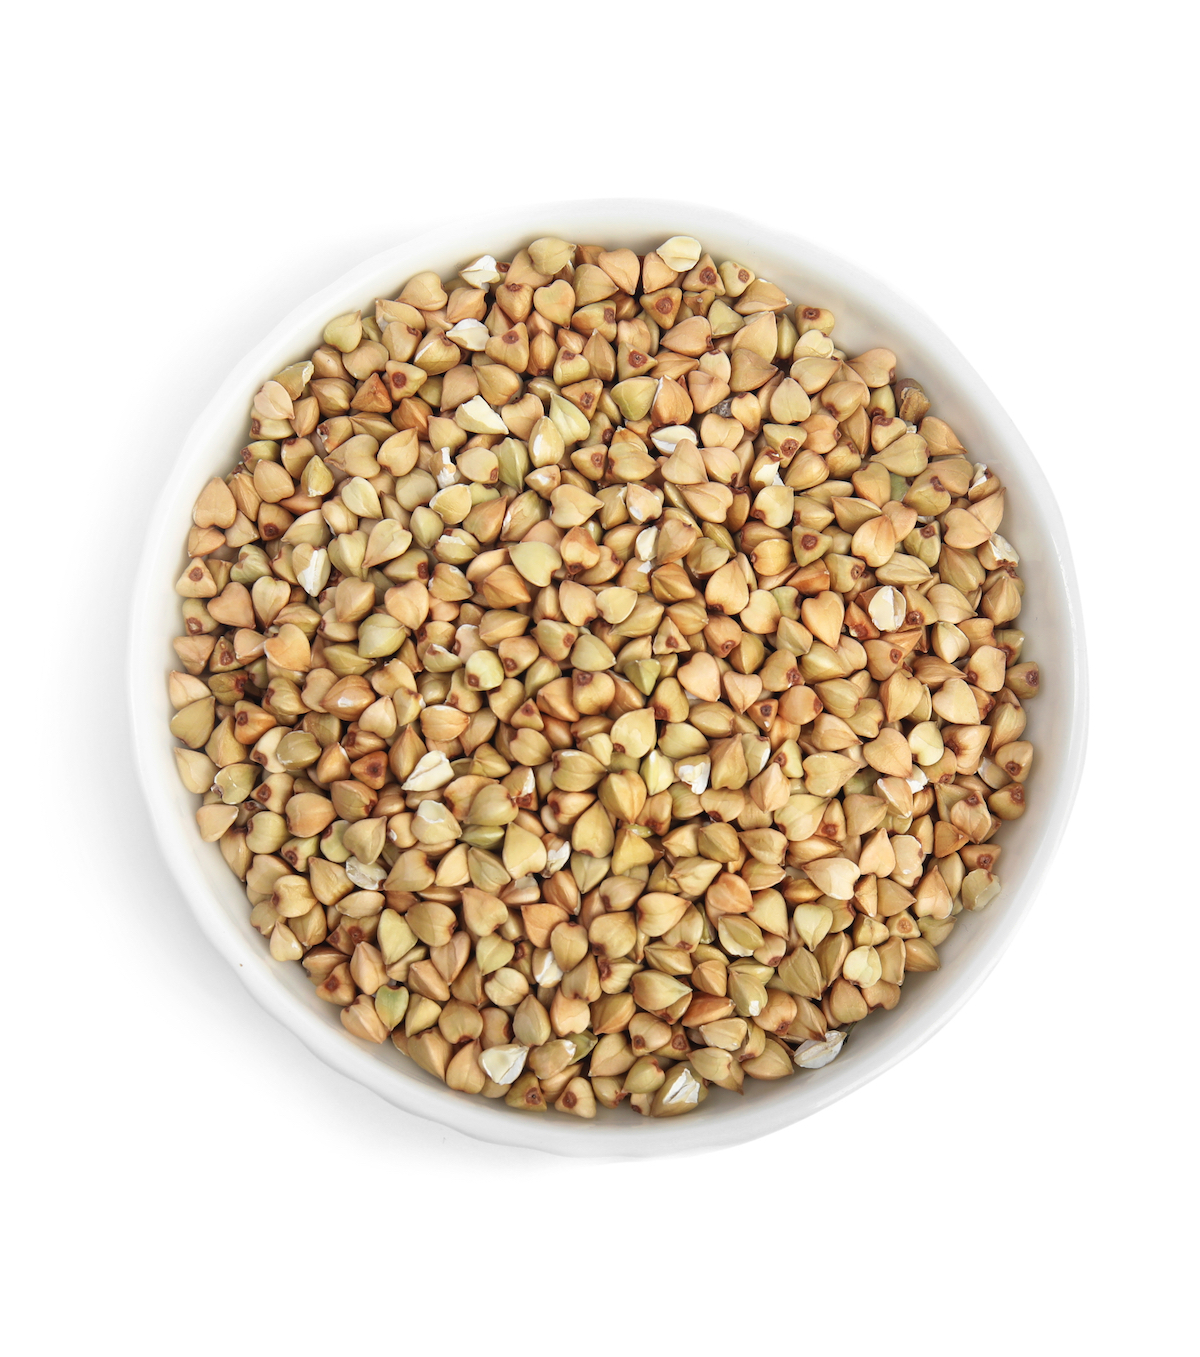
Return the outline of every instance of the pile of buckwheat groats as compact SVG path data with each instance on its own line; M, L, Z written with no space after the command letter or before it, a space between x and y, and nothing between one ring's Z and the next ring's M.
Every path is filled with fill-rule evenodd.
M422 272L373 312L333 318L318 349L261 385L238 467L200 492L179 583L184 624L169 685L180 778L202 801L196 821L246 887L252 919L278 961L298 961L356 1038L393 1045L453 1089L588 1118L625 1100L652 1117L689 1112L709 1093L828 1064L853 1023L899 1002L906 973L931 971L960 911L983 909L998 893L996 830L1023 813L1031 757L1022 702L1038 691L1038 666L1023 659L1017 554L1000 533L1005 495L883 347L849 357L837 347L828 310L797 304L738 261L714 262L695 239L677 235L646 256L543 237L504 264L484 255L448 281Z

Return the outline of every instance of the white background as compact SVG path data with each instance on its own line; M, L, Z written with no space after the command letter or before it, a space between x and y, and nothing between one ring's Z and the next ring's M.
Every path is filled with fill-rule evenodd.
M5 1334L13 1354L397 1351L860 1351L890 1353L1160 1353L1186 1341L1195 1231L1195 621L1196 383L1194 10L1183 3L527 6L312 4L24 6L5 34L4 600L5 1016ZM120 655L140 536L174 452L218 380L288 309L361 259L434 222L523 201L642 194L715 203L790 229L854 261L918 301L982 373L1043 461L1068 521L1084 587L1095 714L1086 785L1032 922L965 1012L909 1061L829 1111L754 1145L680 1161L596 1165L500 1150L411 1119L326 1069L256 1007L192 922L150 839L128 753Z

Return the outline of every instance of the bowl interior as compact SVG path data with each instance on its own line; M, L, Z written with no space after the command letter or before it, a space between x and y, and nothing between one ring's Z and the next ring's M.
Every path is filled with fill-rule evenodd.
M885 287L820 250L733 216L683 204L609 202L526 209L509 217L430 233L372 259L295 310L230 376L196 425L171 472L147 547L135 608L131 654L134 732L150 810L169 862L209 937L235 965L259 1001L327 1062L399 1106L484 1139L571 1154L643 1155L737 1143L779 1128L827 1105L898 1061L936 1031L988 973L1030 905L1042 870L1065 825L1082 763L1085 698L1075 585L1062 521L1039 466L995 399L931 321ZM645 252L677 232L696 235L715 259L736 258L783 288L791 301L826 306L837 315L835 338L848 353L880 345L896 351L899 375L921 380L936 414L953 426L973 460L993 466L1008 490L1004 533L1018 550L1027 590L1019 625L1028 635L1024 656L1042 664L1042 693L1028 704L1028 735L1037 749L1029 814L1000 831L1002 893L986 912L963 918L942 947L943 970L906 978L901 1005L858 1024L834 1064L771 1084L747 1080L743 1099L717 1089L695 1113L668 1121L646 1121L623 1108L586 1123L554 1114L534 1115L450 1091L391 1047L362 1044L343 1031L335 1008L319 1000L300 966L273 962L264 940L251 926L243 889L225 866L216 846L199 842L193 817L197 799L181 787L174 768L164 676L175 664L169 640L178 633L178 599L171 586L183 567L183 545L194 497L208 476L226 474L247 439L248 404L262 379L313 351L330 316L396 293L411 274L431 267L447 278L482 252L505 258L542 233Z

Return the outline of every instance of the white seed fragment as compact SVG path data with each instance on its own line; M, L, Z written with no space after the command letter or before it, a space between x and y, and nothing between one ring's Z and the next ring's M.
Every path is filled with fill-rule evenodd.
M462 477L457 468L449 448L442 448L435 451L433 473L440 490L462 482Z
M313 552L307 565L296 573L298 582L308 595L314 597L318 595L325 586L331 573L331 566L328 553L324 548L317 548Z
M680 441L685 440L695 443L697 439L696 431L688 426L676 425L663 427L653 431L650 436L654 447L659 451L668 455L672 454Z
M534 978L539 986L550 987L556 985L562 980L564 973L557 962L552 951L547 949L539 958L534 967Z
M501 275L496 265L496 261L493 256L485 254L463 268L460 272L460 276L470 287L481 288L486 287L501 280Z
M818 1069L830 1063L840 1053L846 1037L846 1032L841 1030L831 1030L826 1033L824 1040L806 1040L797 1047L794 1056L795 1065L805 1069Z
M635 540L635 553L640 561L649 562L653 560L657 545L658 529L652 526L641 531Z
M439 514L446 524L455 525L461 522L469 512L472 504L470 487L465 484L455 484L438 491L429 501L429 507Z
M808 331L799 338L793 352L793 358L812 357L828 358L834 353L834 345L831 339L819 330L813 329Z
M507 1085L513 1083L522 1072L528 1053L528 1047L517 1043L494 1046L480 1054L480 1063L490 1079L498 1085Z
M988 542L997 565L1010 565L1015 566L1019 564L1019 556L1015 549L1002 535L996 533L991 536Z
M362 864L356 857L351 856L344 865L344 869L350 880L364 890L377 891L387 875L387 870L378 864Z
M682 761L676 765L676 777L691 789L694 794L700 795L708 788L711 769L711 761L707 756L696 760Z
M882 633L899 629L904 621L907 609L903 593L891 586L882 586L872 597L868 608L868 612L872 622Z
M468 432L502 437L508 435L507 427L499 416L481 395L476 395L459 407L455 415L456 422Z
M693 269L702 254L702 247L699 241L693 237L680 235L669 238L659 247L657 252L667 267L681 273Z
M433 791L449 783L454 777L453 769L445 753L439 751L428 753L421 758L406 781L402 785L403 791Z
M481 321L473 319L465 319L458 322L446 332L446 337L470 352L482 352L485 348L490 335L486 326Z
M662 1101L665 1105L693 1104L698 1102L702 1086L687 1066L682 1066L670 1076L670 1083L664 1090Z

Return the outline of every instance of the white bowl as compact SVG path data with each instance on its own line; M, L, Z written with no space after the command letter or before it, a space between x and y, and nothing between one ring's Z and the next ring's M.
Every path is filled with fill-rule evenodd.
M239 363L218 391L177 456L155 513L138 580L131 648L133 734L150 814L167 860L203 929L262 1005L324 1061L403 1109L485 1140L575 1156L646 1156L716 1148L750 1140L809 1116L896 1064L935 1033L983 982L1028 912L1070 813L1083 763L1087 704L1078 591L1062 517L1037 461L990 391L944 335L915 307L858 269L802 241L725 212L681 203L615 200L539 206L428 232L370 259L296 309ZM694 1113L671 1120L644 1119L623 1108L586 1122L553 1113L533 1114L449 1090L390 1046L363 1043L345 1033L334 1007L319 1000L300 966L272 961L263 938L250 926L243 888L226 867L216 846L200 842L193 819L197 799L182 788L174 768L165 675L175 664L169 640L179 632L179 600L173 590L194 498L208 477L227 473L246 440L249 401L263 379L317 347L329 317L395 294L408 276L428 268L447 278L482 252L505 258L539 234L644 251L679 233L696 235L716 259L735 258L783 287L791 300L829 307L837 317L836 337L850 353L879 345L896 351L899 374L918 379L974 459L994 467L1007 488L1006 535L1020 552L1027 593L1019 624L1029 638L1023 655L1041 663L1042 691L1029 705L1028 736L1037 747L1029 813L1001 830L1003 893L987 911L964 919L941 949L941 971L907 978L901 1005L858 1024L835 1063L776 1082L747 1081L743 1099L718 1090Z

